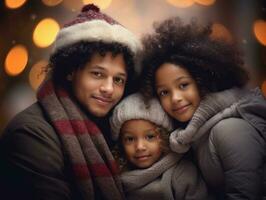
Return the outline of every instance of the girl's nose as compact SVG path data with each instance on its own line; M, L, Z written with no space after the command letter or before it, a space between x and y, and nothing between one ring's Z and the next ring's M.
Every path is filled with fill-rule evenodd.
M140 151L147 149L146 148L145 142L142 140L138 140L136 144L136 149Z
M173 103L177 103L181 101L182 101L183 97L181 93L177 91L175 92L173 92L172 95L172 101Z

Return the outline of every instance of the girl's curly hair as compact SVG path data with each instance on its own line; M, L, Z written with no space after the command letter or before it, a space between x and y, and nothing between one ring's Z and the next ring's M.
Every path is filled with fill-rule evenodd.
M147 100L152 96L156 96L155 83L155 73L160 66L165 63L170 63L184 67L197 82L201 96L211 92L216 92L228 89L234 87L241 87L245 85L248 80L248 76L246 72L243 68L243 57L236 44L226 42L221 39L215 39L210 36L212 32L211 25L202 26L194 18L190 23L185 25L178 16L166 20L158 24L154 24L155 32L147 35L142 39L144 47L142 63L141 62L142 70L141 76L142 84L141 91Z

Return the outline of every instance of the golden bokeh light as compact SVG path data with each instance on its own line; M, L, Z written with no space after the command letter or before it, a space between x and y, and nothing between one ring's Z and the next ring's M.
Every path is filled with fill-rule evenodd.
M83 6L83 4L82 0L74 0L76 1L70 0L64 0L62 3L62 4L65 8L74 12L79 11L80 11L82 6Z
M264 96L266 97L266 81L265 79L261 86L261 90L262 90Z
M39 22L35 29L33 33L33 40L35 44L39 47L44 48L49 46L53 43L60 28L59 25L54 19L50 18L46 18Z
M216 0L193 0L197 3L205 6L209 6L215 3Z
M29 82L31 86L34 90L38 90L37 89L44 79L46 74L45 71L45 69L48 64L49 63L45 60L42 60L33 65L30 71L29 76Z
M255 36L260 43L265 46L266 46L266 21L262 20L258 20L256 21L255 22L253 28Z
M5 70L7 74L11 76L15 76L21 73L25 68L27 64L28 60L28 53L26 48L22 45L17 45L10 50L5 60Z
M83 0L83 3L84 5L92 3L96 5L101 9L105 9L109 7L112 2L112 0Z
M47 5L48 6L55 6L61 3L63 0L42 0L43 4Z
M10 8L11 9L16 9L22 6L26 1L27 0L5 0L5 3L6 7Z
M194 4L194 0L167 0L168 3L174 6L182 8L188 7L193 5Z
M233 38L229 30L223 25L218 23L214 23L212 26L212 30L211 37L215 39L222 39L230 43L233 41Z

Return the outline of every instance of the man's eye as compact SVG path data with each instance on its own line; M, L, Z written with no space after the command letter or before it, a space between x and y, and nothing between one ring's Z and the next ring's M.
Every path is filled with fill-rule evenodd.
M104 76L102 72L92 71L91 74L95 77L99 78Z
M124 85L125 83L125 79L120 77L116 77L115 76L114 81L117 85Z

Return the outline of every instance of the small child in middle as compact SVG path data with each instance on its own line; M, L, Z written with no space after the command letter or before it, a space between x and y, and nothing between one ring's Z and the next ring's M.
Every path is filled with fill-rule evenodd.
M121 178L126 197L129 200L133 199L140 200L140 199L167 200L187 199L204 200L208 199L208 195L205 183L194 164L185 157L180 154L171 152L168 144L169 134L173 128L171 120L163 110L159 103L156 99L152 99L147 106L144 102L143 97L138 92L126 98L117 105L110 119L111 130L113 139L118 141L120 161L124 160L121 170Z

